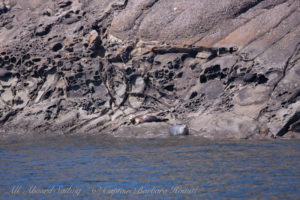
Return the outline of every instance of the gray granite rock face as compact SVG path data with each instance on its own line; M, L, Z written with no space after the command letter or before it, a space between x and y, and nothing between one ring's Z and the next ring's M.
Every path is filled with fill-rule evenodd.
M90 0L86 1L80 0L71 1L59 0L52 1L40 0L25 1L17 0L1 0L0 6L0 136L16 134L111 134L115 136L134 137L146 137L167 136L169 127L173 124L186 124L189 128L189 134L212 138L232 138L299 137L300 63L300 2L296 0L169 0ZM134 125L130 123L131 117L148 114L169 120L165 122L156 122Z

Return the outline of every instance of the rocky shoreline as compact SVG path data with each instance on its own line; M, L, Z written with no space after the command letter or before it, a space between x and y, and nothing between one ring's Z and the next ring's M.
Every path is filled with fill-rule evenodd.
M181 124L187 125L191 135L209 138L226 138L247 139L283 137L288 138L300 138L300 2L295 0L223 0L221 4L218 0L143 0L139 1L127 0L78 0L70 1L60 0L48 1L44 0L22 1L0 1L0 135L5 136L31 134L35 133L44 135L63 134L107 134L119 137L157 137L169 134L169 129L172 125ZM168 119L168 121L133 124L130 119L140 115L150 115Z

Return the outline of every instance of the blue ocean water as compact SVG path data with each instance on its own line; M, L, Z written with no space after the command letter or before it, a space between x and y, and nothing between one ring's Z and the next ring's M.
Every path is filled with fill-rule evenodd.
M0 142L0 199L300 199L300 140L277 140L255 141L233 140L210 140L192 137L155 139L136 139L114 138L103 136L69 137L62 136L45 138L4 140Z

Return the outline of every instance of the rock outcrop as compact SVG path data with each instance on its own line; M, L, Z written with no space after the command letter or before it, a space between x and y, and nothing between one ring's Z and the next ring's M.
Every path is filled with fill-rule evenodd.
M235 138L300 137L300 2L296 0L180 0L76 0L72 1L60 0L49 1L43 0L24 1L20 0L1 0L0 8L0 135L6 135L35 133L42 134L111 134L117 136L151 137L167 135L170 126L176 124L186 124L189 128L189 134L212 138ZM169 121L133 125L129 119L139 115L153 115Z

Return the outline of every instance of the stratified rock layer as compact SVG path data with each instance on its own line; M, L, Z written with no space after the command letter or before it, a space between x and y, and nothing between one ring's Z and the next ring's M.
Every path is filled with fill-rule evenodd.
M197 135L212 138L259 138L279 136L299 137L300 121L300 5L298 0L141 0L79 0L71 1L57 0L53 1L39 0L26 1L16 0L0 1L0 135L27 134L31 133L48 134L111 134L115 136L152 137L168 135L168 128L175 124L188 124L190 135ZM133 125L130 120L133 116L150 114L169 119L169 122L156 122Z

